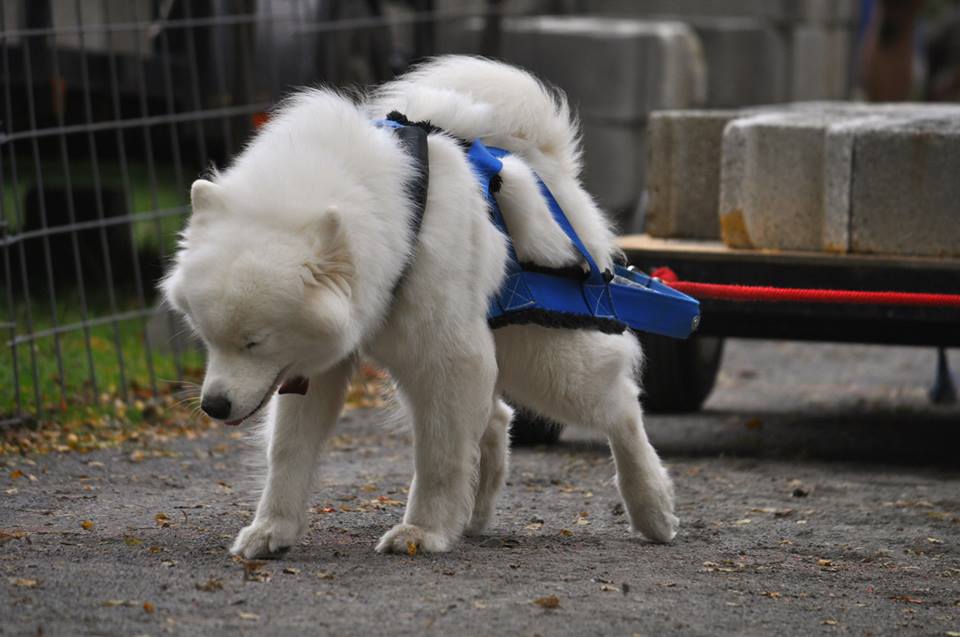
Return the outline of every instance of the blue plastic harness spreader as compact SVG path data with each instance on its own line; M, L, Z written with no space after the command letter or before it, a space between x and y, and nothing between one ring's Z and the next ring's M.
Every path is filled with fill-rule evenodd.
M500 148L488 147L478 140L469 145L468 158L483 187L490 209L491 220L508 239L509 258L505 281L498 293L491 300L488 315L491 326L495 328L510 324L536 323L550 326L573 327L589 327L612 333L622 332L627 326L635 330L685 339L699 326L700 314L698 301L671 288L658 280L617 264L612 271L601 271L546 185L540 180L540 190L556 222L564 231L589 268L586 272L548 269L520 263L509 237L510 233L494 194L499 188L501 160L510 153Z

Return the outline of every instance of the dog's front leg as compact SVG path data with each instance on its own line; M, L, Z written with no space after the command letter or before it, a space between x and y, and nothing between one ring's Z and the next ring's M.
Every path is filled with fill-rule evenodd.
M268 465L267 480L258 505L254 521L239 533L231 549L231 553L249 558L274 556L287 550L298 540L306 525L306 506L318 454L323 443L333 429L343 405L348 384L354 368L352 360L340 364L328 372L311 378L306 395L286 394L278 396L267 451Z
M395 526L382 537L376 549L383 553L441 552L450 550L461 536L472 514L480 452L480 440L490 418L496 374L496 365L491 335L484 324L475 336L462 336L470 345L469 349L436 361L420 362L421 373L400 384L411 406L414 423L415 470L403 523Z

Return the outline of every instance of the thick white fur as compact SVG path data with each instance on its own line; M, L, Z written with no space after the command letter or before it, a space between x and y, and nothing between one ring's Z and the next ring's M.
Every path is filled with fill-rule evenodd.
M245 419L260 409L283 378L309 377L309 393L277 396L270 414L267 478L254 521L240 532L231 550L246 557L274 555L295 543L305 528L311 477L322 443L334 426L357 354L363 353L382 363L395 378L414 421L415 472L403 523L386 532L376 549L383 552L447 551L464 532L480 533L489 522L506 475L508 430L512 412L500 396L566 424L594 427L608 435L618 471L618 483L633 527L654 541L670 541L677 527L670 480L644 433L634 374L642 355L634 336L514 325L491 333L486 321L487 301L501 283L506 255L504 239L489 222L484 197L457 141L438 133L429 137L430 182L422 229L414 246L409 224L412 206L403 193L413 167L389 131L375 128L369 120L396 108L414 120L425 119L466 140L477 136L516 153L504 165L504 185L498 197L521 257L545 265L571 265L579 259L539 198L533 170L548 184L598 262L607 267L615 254L612 233L601 212L581 186L577 126L564 99L518 69L478 58L450 57L434 60L376 92L362 108L328 91L305 91L289 101L226 171L193 186L194 213L175 264L162 286L170 303L185 314L208 345L209 358L203 396L223 396L232 404L225 421ZM411 254L410 266L396 295L393 285Z

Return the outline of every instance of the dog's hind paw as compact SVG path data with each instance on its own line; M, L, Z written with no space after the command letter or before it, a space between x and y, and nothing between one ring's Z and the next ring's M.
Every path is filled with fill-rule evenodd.
M419 527L408 524L399 524L383 535L376 547L376 551L380 553L389 553L415 555L419 552L445 552L450 550L452 543L440 534L429 532Z
M673 540L677 534L679 526L679 518L669 511L657 511L647 510L634 525L634 530L640 532L648 539L654 542L663 543L667 543Z
M297 540L300 534L300 524L294 520L273 519L261 520L255 519L253 523L241 530L231 548L230 552L248 559L259 558L276 558L286 552Z

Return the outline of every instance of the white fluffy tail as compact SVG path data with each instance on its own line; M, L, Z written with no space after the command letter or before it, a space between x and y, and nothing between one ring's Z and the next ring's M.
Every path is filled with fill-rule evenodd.
M383 117L382 108L398 108L410 119L416 121L427 120L463 139L482 139L486 142L512 148L515 152L536 151L556 161L566 175L578 179L581 166L579 124L562 92L549 87L527 72L515 67L481 58L465 56L445 56L430 60L376 91L371 100L371 115Z

